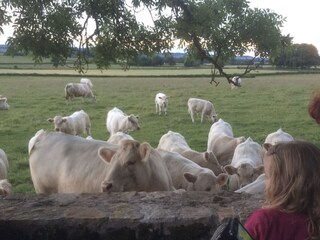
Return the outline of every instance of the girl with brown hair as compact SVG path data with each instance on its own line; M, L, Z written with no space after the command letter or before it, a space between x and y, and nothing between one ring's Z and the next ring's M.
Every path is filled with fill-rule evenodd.
M282 142L275 145L265 144L266 152L264 156L264 163L266 178L266 201L263 208L255 211L246 221L245 227L255 240L303 240L320 239L320 149L312 143L304 141L293 141L291 142Z

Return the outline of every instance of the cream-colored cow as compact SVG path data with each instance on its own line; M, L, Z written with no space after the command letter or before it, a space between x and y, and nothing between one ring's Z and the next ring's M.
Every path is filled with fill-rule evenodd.
M183 156L198 164L199 166L211 169L215 174L219 174L223 172L223 168L218 161L216 157L211 151L199 152L192 149L191 149L186 140L184 136L177 132L169 131L161 137L157 148L160 149L172 152L177 152L181 154Z

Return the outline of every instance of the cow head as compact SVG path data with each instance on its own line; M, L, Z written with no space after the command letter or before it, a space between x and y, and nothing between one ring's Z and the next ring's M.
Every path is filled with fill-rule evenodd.
M213 172L209 171L207 172L201 173L197 175L187 172L184 173L184 177L187 181L189 184L187 190L188 191L204 191L213 192L215 193L219 191L223 185L225 185L228 179L228 175L224 173L222 173L217 176L215 176Z
M47 121L53 123L54 123L54 127L55 131L65 132L65 123L67 122L67 118L60 116L56 116L53 118L48 118Z
M235 181L238 183L234 190L243 187L257 179L257 178L260 174L264 173L264 169L263 165L257 167L253 167L253 166L247 163L243 163L238 167L236 168L230 165L226 165L224 168L226 172L230 175L232 175L232 178L228 179L231 180ZM236 184L230 183L234 185Z
M109 166L109 170L107 175L105 179L101 184L101 188L102 192L111 192L134 191L143 191L148 183L149 184L147 179L143 179L148 175L148 169L146 165L151 151L151 146L147 143L140 143L134 140L122 140L119 149L115 152L109 149L104 147L100 148L98 153L101 159L105 161Z

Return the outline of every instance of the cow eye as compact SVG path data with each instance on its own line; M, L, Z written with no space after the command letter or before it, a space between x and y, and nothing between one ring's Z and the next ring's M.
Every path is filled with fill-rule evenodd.
M209 192L211 189L210 187L209 187L204 190Z

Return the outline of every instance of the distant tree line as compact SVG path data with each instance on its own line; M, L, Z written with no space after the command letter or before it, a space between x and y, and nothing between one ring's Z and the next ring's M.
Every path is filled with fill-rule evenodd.
M258 63L261 65L270 64L280 68L288 68L292 69L301 68L308 68L320 66L320 59L317 48L311 44L292 44L292 38L289 36L285 36L283 42L282 47L277 55L271 59L267 58L263 59L259 58L255 58L248 56L239 56L231 58L220 65L253 65ZM197 67L208 62L204 60L204 62L187 53L171 53L161 54L156 53L148 55L141 54L126 63L131 66L157 67L166 65L169 66L175 66L176 64L183 65L186 67ZM94 59L94 52L89 50L85 53L89 59ZM61 60L53 58L51 60L54 66L58 66ZM70 58L76 57L78 49L76 49L70 54ZM15 52L14 56L23 56L24 52ZM10 55L13 53L6 51L4 55Z

